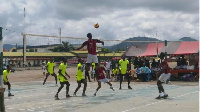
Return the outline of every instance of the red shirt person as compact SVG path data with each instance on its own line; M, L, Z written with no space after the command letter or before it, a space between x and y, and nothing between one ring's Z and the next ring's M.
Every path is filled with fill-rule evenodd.
M75 49L76 50L78 50L84 47L85 46L87 46L88 52L88 54L86 63L87 65L86 70L90 71L89 70L90 63L94 62L97 66L98 62L98 60L96 50L96 43L102 43L103 46L104 44L104 42L97 39L92 39L92 34L90 33L87 34L88 40L83 43L80 47Z
M94 94L95 97L97 92L101 87L101 82L102 82L106 83L110 85L110 90L111 88L114 92L114 90L111 83L110 83L109 79L106 78L104 74L105 70L105 68L104 67L100 67L99 63L95 68L95 70L97 77L98 86Z

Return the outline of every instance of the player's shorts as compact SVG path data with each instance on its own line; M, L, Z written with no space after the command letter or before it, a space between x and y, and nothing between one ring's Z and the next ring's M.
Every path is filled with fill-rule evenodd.
M99 79L98 81L106 83L109 82L109 79L105 78L103 79Z
M159 78L160 81L166 83L166 81L170 78L171 74L172 73L169 73L165 74L167 73L162 73Z
M93 63L98 63L98 60L97 55L88 54L86 63L90 63L95 62Z
M81 79L80 81L77 81L77 83L85 83L86 82L85 79Z
M65 84L70 86L69 82L67 81L63 81L65 82L60 82L61 85L64 85Z

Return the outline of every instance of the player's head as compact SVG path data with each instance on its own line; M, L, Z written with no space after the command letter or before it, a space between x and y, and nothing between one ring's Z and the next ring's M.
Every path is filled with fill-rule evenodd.
M50 61L51 62L53 62L53 58L51 56Z
M90 40L92 38L92 34L90 33L88 33L87 36Z
M7 71L10 71L11 70L11 66L9 65L7 65Z
M159 57L161 58L159 59L164 59L165 55L165 53L161 52Z
M123 54L122 59L125 60L125 56Z
M78 61L79 63L83 64L83 59L79 58Z
M63 57L62 59L63 63L66 63L67 62L67 58Z

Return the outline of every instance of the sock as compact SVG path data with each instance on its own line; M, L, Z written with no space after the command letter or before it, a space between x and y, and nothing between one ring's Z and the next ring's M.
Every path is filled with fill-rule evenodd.
M160 94L159 92L160 97L164 96L163 95L162 91Z
M165 96L166 94L167 96L167 93L163 92Z
M96 95L97 91L97 89L95 92Z

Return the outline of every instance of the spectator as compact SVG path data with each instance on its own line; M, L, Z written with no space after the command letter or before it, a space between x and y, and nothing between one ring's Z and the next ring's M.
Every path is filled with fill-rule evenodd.
M180 61L181 65L185 66L183 65L187 65L186 60L184 56L185 55L181 55L181 63Z
M149 72L149 68L144 65L145 66L141 67L141 77L143 82L146 82L147 76Z
M155 68L157 66L157 62L156 64L155 59L153 59L151 66L153 68Z
M137 57L136 56L134 61L133 65L134 63L134 68L137 68L137 65L139 65L139 62Z
M144 62L146 67L148 67L148 69L150 65L149 60L148 61L145 57L145 62Z
M141 69L138 64L136 69L135 67L135 73L137 78L140 79L141 77L140 78L141 71Z
M108 59L105 64L106 76L106 78L110 79L110 71L111 65L111 61Z

